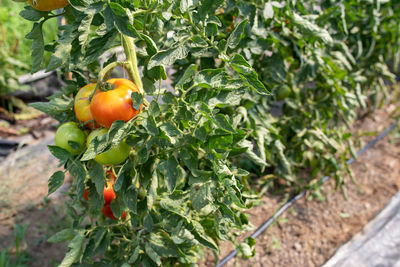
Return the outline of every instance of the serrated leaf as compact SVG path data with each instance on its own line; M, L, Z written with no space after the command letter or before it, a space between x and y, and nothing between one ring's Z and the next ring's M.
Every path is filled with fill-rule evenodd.
M91 179L95 185L97 193L100 195L103 194L103 190L106 183L103 167L102 165L98 163L93 161L91 167L87 170L89 170L89 174L91 178Z
M243 57L244 56L238 55L240 54L235 54L232 58L230 62L230 65L235 71L242 79L244 81L253 89L258 93L261 94L265 95L269 95L270 93L259 79L257 74L255 71Z
M293 23L297 26L304 32L316 37L326 44L330 45L333 44L333 40L328 31L319 27L319 26L307 19L293 12Z
M42 28L43 22L42 20L39 24L35 22L32 28L31 32L26 35L26 38L29 39L33 40L32 47L31 45L32 54L31 52L32 58L32 72L36 72L40 69L43 58L44 52L44 42Z
M181 86L185 84L190 82L193 78L195 75L198 66L196 64L192 64L188 66L185 71L181 78L179 80L176 86Z
M177 127L175 127L172 123L168 122L160 126L160 129L164 131L168 136L172 136L171 137L180 135L180 132Z
M141 39L141 37L133 25L130 21L129 17L125 10L120 4L113 2L109 2L109 6L112 12L114 21L117 28L122 34L135 38Z
M246 19L242 21L237 25L228 38L227 42L227 46L232 49L234 49L239 43L241 39L244 32L245 27L248 21L247 19Z
M178 59L182 59L186 57L188 52L185 46L183 45L178 45L167 50L158 52L158 53L151 57L147 67L149 70L156 66L167 65L167 66L171 65Z
M157 53L158 51L158 49L156 43L148 36L144 34L141 34L141 36L146 43L146 49L147 53L150 57Z
M235 129L232 126L228 120L225 115L221 114L217 114L215 117L215 121L218 126L224 130L231 133L235 133Z
M184 176L184 172L180 166L179 165L175 157L173 156L172 156L167 159L169 160L161 160L158 165L157 167L160 172L164 175L165 181L169 192L173 192L175 189L177 180L179 180Z
M143 220L143 225L148 232L151 232L152 230L153 224L153 220L150 214L146 214Z
M48 16L48 12L39 11L35 9L30 6L25 6L23 10L19 13L21 17L22 17L27 20L32 21L39 21L39 20Z
M63 161L65 161L72 158L72 155L66 150L57 146L48 145L48 148L52 155L57 158Z
M48 196L53 193L60 187L63 185L65 176L63 171L57 171L49 178L48 185Z
M78 28L79 36L79 44L81 45L85 44L88 38L90 32L90 28L93 20L94 14L89 14L83 18Z
M161 265L161 259L159 255L152 249L149 243L146 243L145 246L145 251L146 253L151 259L153 261L159 266Z
M50 71L54 70L61 66L66 62L68 58L72 48L72 44L70 43L60 43L56 48L55 52L53 53L49 63L46 69L47 72Z
M154 170L152 176L152 178L150 188L148 192L147 199L147 206L148 210L151 210L155 201L157 197L158 179L158 174L156 170Z
M155 120L153 116L149 116L149 117L144 120L143 120L142 124L145 129L146 129L149 134L153 136L157 136L159 133L159 131L156 124Z
M74 263L78 261L82 251L82 246L85 239L85 237L82 232L79 231L68 245L69 249L68 253L65 256L63 260L58 266L61 267L69 267Z
M134 109L139 110L141 109L141 105L143 104L143 98L142 94L141 94L137 92L133 92L131 95L131 97Z
M190 193L190 197L191 203L193 208L199 212L200 212L202 208L209 204L213 203L213 198L211 190L212 186L211 182L206 182L208 183L197 183L192 185L191 188Z
M139 256L140 247L138 246L137 246L129 259L128 263L132 264L136 262Z
M50 237L47 241L47 242L54 243L66 242L71 240L74 238L76 234L75 230L68 228L69 229L64 229Z

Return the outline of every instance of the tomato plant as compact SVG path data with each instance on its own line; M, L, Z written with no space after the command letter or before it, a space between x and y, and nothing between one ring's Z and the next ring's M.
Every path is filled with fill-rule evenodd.
M86 141L86 134L82 130L78 128L77 124L73 122L69 122L61 125L57 130L55 137L55 145L66 150L73 155L77 155L84 150Z
M106 91L97 90L92 99L90 105L90 110L96 122L103 126L103 127L110 128L113 122L117 120L122 120L126 122L138 115L143 106L139 105L141 107L136 109L132 101L131 94L135 92L140 94L140 91L134 83L126 79L111 79L106 82L114 88Z
M51 13L39 13L29 7L20 15L35 22L29 35L33 41L33 68L40 66L45 48L54 52L46 69L72 73L72 79L46 103L33 103L34 107L51 115L61 122L87 119L74 114L74 97L78 90L96 80L97 91L89 97L91 114L97 123L105 128L91 130L85 151L73 157L51 149L74 178L71 190L71 216L74 222L67 239L61 233L52 240L69 241L69 250L62 264L66 266L76 263L84 265L107 264L119 266L156 266L194 265L200 260L204 247L219 253L219 242L233 240L249 227L245 210L255 204L259 188L263 193L282 185L297 191L316 183L321 176L334 173L338 185L343 185L345 174L350 172L345 162L352 152L351 135L346 127L356 119L359 110L373 107L385 100L379 96L385 92L384 81L394 78L386 63L392 58L400 59L400 34L397 16L400 4L390 1L365 4L361 11L358 1L349 0L315 3L244 0L190 1L122 1L83 0L71 2L59 16L66 16L68 23L59 29L59 39L45 46L42 40L41 25L56 16ZM104 188L107 182L104 164L116 174L113 190L116 197L105 206ZM254 241L247 238L246 244L239 247L246 258L254 255ZM49 179L49 192L54 192L64 178L58 172ZM115 68L120 66L129 79L107 80L110 76L122 77ZM306 179L296 174L310 169L310 177ZM91 192L87 202L80 201L86 189ZM128 219L115 222L104 218L120 219L125 212ZM123 50L124 56L112 52Z

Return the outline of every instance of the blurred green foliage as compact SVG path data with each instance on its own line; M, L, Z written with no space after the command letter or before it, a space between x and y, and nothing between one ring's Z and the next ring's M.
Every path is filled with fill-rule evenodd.
M9 99L9 94L16 90L26 89L18 83L18 78L19 76L30 72L31 58L31 47L32 41L25 39L25 37L29 30L32 26L32 22L22 19L19 14L23 9L26 3L13 2L12 0L0 0L0 86L0 107L4 108L9 111L13 112L13 106ZM57 20L52 20L45 23L43 29L45 42L51 42L57 38ZM45 54L44 59L43 66L47 65L50 59L51 54Z

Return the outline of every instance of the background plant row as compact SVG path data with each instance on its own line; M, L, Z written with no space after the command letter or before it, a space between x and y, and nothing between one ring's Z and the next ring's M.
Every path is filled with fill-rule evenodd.
M75 263L93 263L94 255L101 255L102 263L151 266L155 265L194 264L198 262L204 246L218 252L218 243L223 240L234 240L240 232L249 228L244 211L254 205L258 193L275 192L284 186L294 191L312 187L318 195L318 178L333 172L338 186L344 183L345 173L350 172L345 162L354 151L349 128L361 110L370 111L383 103L388 94L385 83L394 81L400 56L400 28L397 15L400 11L400 2L394 1L309 1L305 4L298 1L226 1L222 0L144 1L115 1L70 0L71 5L61 14L67 18L67 25L59 27L59 39L50 45L43 41L43 25L56 16L27 7L21 14L24 18L36 22L27 37L32 40L33 70L39 70L45 49L53 53L46 70L72 71L74 79L46 103L37 103L32 105L62 121L76 120L73 110L73 95L100 71L99 57L112 48L120 45L121 34L135 39L146 97L152 97L149 107L133 122L114 122L106 138L92 143L83 154L75 157L56 147L49 148L74 178L71 194L70 215L75 219L74 225L53 237L51 241L70 241L68 252L61 266L69 266ZM117 216L129 210L128 220L116 223L97 219L103 201L101 191L105 182L103 168L91 159L123 139L134 148L135 156L120 166L113 166L119 175L114 186L118 196L111 206ZM245 258L254 255L254 240L248 239L238 247ZM58 172L49 179L49 192L54 192L64 179L63 172ZM85 186L98 195L91 198L88 205L81 200ZM170 78L174 90L162 89L160 81ZM166 67L172 67L176 72L167 78ZM309 172L306 178L297 174L305 170ZM118 59L114 55L104 65ZM82 214L89 214L90 220Z

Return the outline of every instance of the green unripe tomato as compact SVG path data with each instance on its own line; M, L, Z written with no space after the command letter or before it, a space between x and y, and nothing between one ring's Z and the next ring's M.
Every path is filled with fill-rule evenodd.
M77 124L74 122L68 122L61 125L57 130L55 136L55 142L56 146L60 147L66 150L72 154L72 155L76 155L83 151L85 147L86 134L82 130L78 128Z
M126 141L124 141L120 143L115 145L113 144L111 148L107 151L97 155L94 159L97 162L104 165L114 165L119 164L125 161L129 154L131 147L124 142ZM107 129L103 128L101 129L97 129L92 131L89 135L87 139L87 146L89 146L90 142L97 136L101 136L107 133Z
M292 92L290 88L286 85L283 86L277 90L276 95L276 99L280 101L285 99L290 96L291 96Z

